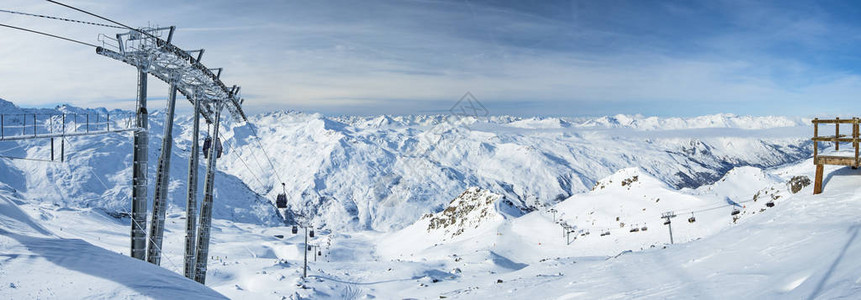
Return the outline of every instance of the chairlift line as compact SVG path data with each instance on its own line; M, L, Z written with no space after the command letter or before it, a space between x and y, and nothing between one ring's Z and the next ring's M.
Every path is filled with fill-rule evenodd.
M84 21L65 18L45 15L35 14L23 12L15 11L0 9L0 12L27 16L44 18L63 21L83 24L97 26L112 28L120 29L124 29L126 28L114 25L99 23Z
M6 24L0 23L0 26L18 30L37 34L41 35L55 38L75 43L88 46L95 48L98 48L98 46L93 44L61 36L40 31L25 28Z
M62 6L82 13L104 20L122 27L122 28L127 29L141 33L147 35L152 38L156 38L155 36L149 33L129 26L101 16L72 6L55 1L51 0L45 0L48 2Z
M262 144L256 130L252 124L249 124L249 128L251 128L253 135L255 138L257 142L259 147L262 151L267 159L275 174L278 179L282 184L282 186L284 181L283 181L280 175L277 171L277 169Z

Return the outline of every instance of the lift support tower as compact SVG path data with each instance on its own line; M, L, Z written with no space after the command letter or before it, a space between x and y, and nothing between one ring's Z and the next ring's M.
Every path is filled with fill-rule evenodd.
M199 117L203 118L209 124L213 124L213 142L218 135L221 112L226 109L236 121L248 121L240 105L245 101L240 96L238 86L227 87L220 79L222 68L208 68L201 63L203 49L186 51L172 44L175 27L164 27L131 29L114 37L99 35L102 46L95 49L98 54L124 62L138 69L137 126L143 129L136 132L134 142L131 248L131 256L158 265L161 259L166 205L168 194L170 162L173 139L172 131L177 92L183 95L194 105L194 126L188 176L186 240L184 275L204 284L205 278L212 210L215 163L214 155L208 155L204 189L204 199L200 212L197 229L195 223L197 188ZM148 74L169 84L169 97L165 117L164 136L156 172L155 193L153 200L153 210L148 239L145 232L147 209L147 162L148 144L147 121L148 115L146 106ZM211 147L211 152L218 147Z

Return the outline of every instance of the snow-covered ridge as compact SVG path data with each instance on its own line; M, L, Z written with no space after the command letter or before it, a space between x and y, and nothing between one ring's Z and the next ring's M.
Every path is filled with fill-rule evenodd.
M621 114L613 116L605 116L586 121L576 125L584 127L627 128L641 130L669 130L715 128L760 129L801 126L805 126L809 124L809 120L778 116L740 116L733 114L718 114L684 118L670 117L672 118L645 117L641 115L624 115Z
M803 118L779 116L741 116L733 114L716 114L684 118L618 114L612 116L590 117L538 117L492 116L481 118L466 116L434 115L374 116L342 116L332 118L337 121L360 128L376 128L388 126L425 126L447 122L455 119L465 123L485 122L514 128L537 129L582 128L600 129L623 128L647 131L691 129L720 128L745 129L751 130L801 126L809 126L809 120Z
M20 107L9 101L0 98L0 114L60 114L64 113L69 114L87 114L85 113L94 114L127 114L131 112L118 109L109 110L105 108L82 108L66 104L58 105L53 108L32 108Z

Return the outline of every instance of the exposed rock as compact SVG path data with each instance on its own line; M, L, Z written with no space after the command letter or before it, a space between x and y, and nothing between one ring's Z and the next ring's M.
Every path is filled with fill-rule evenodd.
M807 186L810 185L811 181L808 176L793 176L788 183L790 190L793 194L797 193L802 189Z
M441 212L429 216L428 232L441 229L445 230L452 237L460 235L468 228L478 228L486 219L491 218L500 217L493 204L503 196L475 187L471 187L456 198L452 200L447 208Z

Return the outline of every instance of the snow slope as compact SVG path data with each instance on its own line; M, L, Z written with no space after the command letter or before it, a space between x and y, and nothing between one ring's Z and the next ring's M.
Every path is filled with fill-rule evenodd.
M710 237L684 244L645 250L599 260L580 258L557 259L533 265L516 272L498 276L505 284L499 284L486 280L473 289L456 294L466 298L507 297L513 295L533 295L543 298L567 299L582 298L693 298L752 299L822 299L855 298L861 290L861 244L858 240L859 226L857 217L861 210L861 197L857 192L857 182L861 172L847 168L828 168L829 181L823 194L813 196L810 187L797 194L785 197L776 206L745 222L725 229ZM800 174L810 176L813 172L812 163L808 161L775 171L785 179Z
M385 237L377 248L381 256L402 259L442 257L453 251L460 253L465 252L488 251L520 262L535 262L546 257L565 256L574 253L579 256L600 256L613 255L626 250L641 250L658 246L670 241L661 217L663 213L673 211L679 216L673 220L674 242L685 242L709 236L764 211L769 200L792 194L784 180L754 167L741 167L732 170L723 178L714 184L694 190L689 189L677 190L636 168L623 169L597 182L592 191L575 195L555 205L549 205L521 217L508 217L498 209L510 207L498 201L502 196L472 188L451 202L448 208L442 212L425 216L414 224ZM450 220L451 212L464 212ZM737 202L738 206L729 206L727 200ZM735 207L740 213L734 216L730 214ZM494 199L495 203L474 200ZM565 230L561 223L569 225L571 229Z
M37 199L41 203L48 203L71 208L97 208L117 217L126 217L130 214L132 147L132 133L122 133L80 137L69 137L65 139L66 163L0 158L0 180L21 193L24 199ZM245 183L233 176L220 172L216 176L214 217L261 224L281 224L273 205L266 199L248 189ZM168 214L185 213L189 142L176 138L172 154L168 201ZM50 140L44 139L0 142L0 152L5 156L49 160L51 156ZM157 111L150 115L148 191L150 202L153 194L156 163L160 154L163 118L163 114ZM55 114L64 113L95 114L108 112L103 109L84 109L61 105L55 109L23 109L0 99L0 113L24 113ZM188 136L191 128L179 127L174 130L174 136ZM59 160L59 139L55 143L57 160ZM124 120L115 120L114 128L118 128ZM199 180L198 192L203 191L203 180ZM199 173L204 174L205 164L201 163ZM15 121L6 118L7 126ZM119 114L123 111L112 111Z
M4 184L0 184L0 283L0 297L7 299L76 298L138 298L177 299L184 298L207 299L224 299L225 297L204 286L185 278L178 274L130 257L95 246L83 240L62 238L44 228L18 208L16 203L21 203L20 196Z

